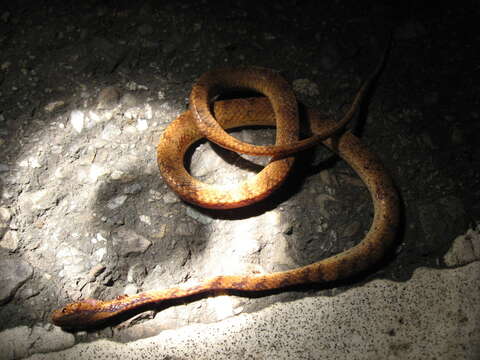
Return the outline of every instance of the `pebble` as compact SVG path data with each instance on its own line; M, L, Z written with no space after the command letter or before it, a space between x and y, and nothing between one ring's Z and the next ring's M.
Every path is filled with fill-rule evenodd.
M120 195L108 201L107 206L109 209L113 210L118 208L124 204L128 197L127 195Z
M124 257L132 255L137 255L142 253L146 251L152 244L149 240L133 231L125 228L121 228L114 234L113 239L113 244L119 255Z
M116 125L112 124L107 124L103 130L100 136L101 139L109 141L116 139L118 139L122 133L122 132Z
M2 239L0 241L0 247L6 249L10 252L14 252L18 249L19 243L18 237L18 233L17 231L9 230L4 234Z
M115 170L111 172L110 178L113 180L121 180L123 178L124 174L125 173L119 170Z
M141 221L146 224L149 225L151 225L151 217L147 215L140 215L139 217L140 221Z
M138 131L144 131L148 129L148 121L145 119L138 119L136 129L137 127Z
M89 257L84 253L76 248L63 243L59 248L55 255L58 262L61 267L63 267L59 274L62 277L68 275L69 278L80 278L84 273L88 271L90 264Z
M447 266L458 266L465 265L472 262L480 259L480 225L475 229L469 229L466 234L458 236L454 241L451 247L444 257L444 261Z
M132 91L143 90L148 90L148 87L143 85L138 84L134 81L128 81L125 86L127 89L128 90Z
M85 116L84 112L83 112L79 110L73 110L70 114L70 122L72 126L77 133L81 133L84 127Z
M106 267L106 266L102 264L98 264L91 269L88 274L88 281L91 282L95 281L96 278L105 271Z
M134 183L125 187L124 192L126 194L135 194L139 193L142 189L142 186L138 183Z
M130 283L126 285L124 289L124 294L127 295L133 295L137 293L138 291L137 285Z
M11 213L9 209L4 207L0 207L0 220L4 222L9 222L11 219Z
M65 102L60 100L61 101L55 101L47 104L44 108L45 111L50 113L56 110L65 105Z
M101 247L97 249L96 249L93 254L93 259L94 259L98 262L102 262L105 258L107 254L107 250L105 247Z
M174 194L175 193L168 191L163 197L163 201L165 204L169 204L176 203L180 201L179 197ZM155 200L157 200L156 198Z
M175 229L175 234L181 236L191 236L195 234L196 226L191 222L181 222L179 223L178 223Z
M43 189L33 192L24 192L19 198L20 207L25 211L36 210L46 210L52 208L57 202L57 193L48 189Z

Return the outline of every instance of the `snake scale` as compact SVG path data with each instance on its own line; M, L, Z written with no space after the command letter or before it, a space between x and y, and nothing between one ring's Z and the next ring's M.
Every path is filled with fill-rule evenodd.
M399 220L399 199L391 179L377 156L373 153L351 132L344 130L344 126L353 118L382 69L388 51L388 47L372 75L362 85L346 115L338 122L321 118L315 110L307 109L306 116L314 136L299 141L299 132L297 102L287 82L274 71L261 68L247 68L215 70L202 75L192 89L189 109L170 124L162 135L157 150L158 166L165 181L183 200L208 208L223 209L241 207L264 199L283 183L293 163L292 154L321 142L348 163L363 181L371 194L374 210L374 218L370 229L361 242L348 250L306 266L286 271L268 274L237 276L217 276L195 284L185 284L169 289L148 291L130 296L124 295L108 301L87 299L75 302L53 312L52 323L66 328L79 329L95 326L120 315L171 300L187 298L202 294L253 292L275 290L297 285L336 281L360 273L378 262L393 243ZM205 137L225 148L245 154L273 156L271 162L257 175L235 186L208 185L193 178L184 167L184 156L189 147L195 142ZM276 125L276 143L269 146L258 146L242 142L227 134L224 129L252 125ZM232 87L258 91L266 97L215 101L215 96Z

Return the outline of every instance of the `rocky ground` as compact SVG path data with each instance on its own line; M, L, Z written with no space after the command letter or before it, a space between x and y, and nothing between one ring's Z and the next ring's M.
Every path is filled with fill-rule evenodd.
M126 341L147 337L194 323L212 323L241 314L258 312L272 304L311 297L335 297L349 289L360 288L376 278L408 283L417 268L447 269L479 261L480 247L477 224L480 219L480 149L476 144L480 128L478 58L474 53L479 33L472 31L480 8L465 1L465 6L424 8L410 1L401 4L299 1L255 2L100 2L91 0L79 2L49 1L0 4L0 330L28 339L26 347L6 356L19 358L32 353L56 350L98 338ZM157 169L155 147L164 128L186 108L189 91L196 78L207 70L227 65L257 65L279 70L293 85L299 100L329 116L340 117L363 80L376 65L391 28L394 34L394 47L361 128L361 139L381 157L399 189L403 204L402 229L393 255L370 274L337 287L283 293L260 298L219 297L205 299L159 312L148 312L115 327L89 333L66 334L48 323L51 311L71 301L87 297L106 298L166 287L219 274L271 272L298 267L356 245L371 224L372 208L368 192L351 168L320 147L302 154L291 178L273 197L247 209L231 211L205 211L184 203L164 184ZM255 172L264 161L230 153L202 142L191 155L191 172L202 180L221 183L237 181ZM272 142L274 130L238 130L235 135L253 143Z

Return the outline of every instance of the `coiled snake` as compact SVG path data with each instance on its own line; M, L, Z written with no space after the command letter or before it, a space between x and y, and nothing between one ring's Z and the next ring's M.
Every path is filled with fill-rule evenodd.
M374 217L370 230L359 244L341 253L300 268L270 274L238 276L217 276L193 285L181 285L174 288L150 291L130 296L120 296L115 299L107 301L88 299L69 304L53 312L52 319L54 324L68 328L84 328L93 326L125 313L169 300L185 298L204 293L255 292L280 289L296 285L334 281L358 274L379 261L393 242L399 218L398 196L391 180L377 156L367 149L354 134L343 129L355 114L384 65L388 48L376 69L359 90L348 112L340 122L321 120L315 110L307 110L307 117L312 131L315 135L302 141L298 140L298 129L297 102L287 82L272 70L257 68L223 69L209 72L202 76L194 86L190 98L190 108L171 123L162 135L157 150L158 165L165 182L184 200L204 207L221 209L241 207L265 198L281 185L293 164L293 158L289 155L320 142L336 153L353 168L366 185L373 199ZM220 186L204 184L190 176L183 166L183 159L186 151L194 142L205 137L228 149L245 154L274 156L272 161L257 175L236 186ZM246 125L276 125L276 145L268 146L256 146L242 142L230 136L223 130ZM222 91L231 87L253 90L263 93L267 97L221 101L213 101L214 97Z

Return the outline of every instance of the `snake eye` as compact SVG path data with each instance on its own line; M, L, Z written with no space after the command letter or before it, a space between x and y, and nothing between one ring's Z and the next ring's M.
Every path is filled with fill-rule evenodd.
M67 312L67 308L64 307L62 310L62 313L66 313Z

